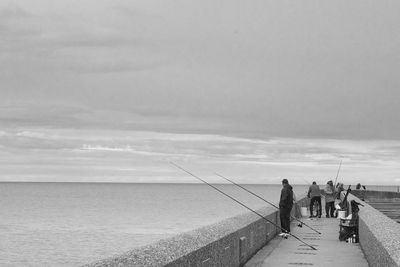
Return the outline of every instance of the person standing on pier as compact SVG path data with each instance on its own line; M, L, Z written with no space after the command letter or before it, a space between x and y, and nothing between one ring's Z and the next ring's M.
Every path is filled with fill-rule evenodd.
M337 195L336 193L336 198L340 200L341 192L345 190L344 187L343 183L338 183L336 187L336 189Z
M328 181L325 187L325 204L326 218L333 217L334 217L334 213L335 207L334 209L335 193L335 188L334 188L332 180Z
M289 183L287 179L283 179L282 182L283 187L281 191L279 206L280 215L281 227L283 230L283 234L282 232L280 236L287 237L288 233L290 233L290 216L291 210L293 206L293 194L292 187Z
M307 196L310 198L310 218L315 217L321 218L322 211L321 200L321 192L320 188L316 183L314 180L312 184L309 188ZM316 216L313 215L313 207L315 202L317 202L318 208L318 209L316 212Z

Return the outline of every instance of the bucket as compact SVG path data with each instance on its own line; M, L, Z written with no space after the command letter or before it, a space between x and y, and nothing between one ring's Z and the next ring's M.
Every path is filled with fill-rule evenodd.
M338 210L338 217L336 218L341 219L345 219L346 217L346 211L344 210Z
M301 214L303 217L307 216L307 207L301 207Z

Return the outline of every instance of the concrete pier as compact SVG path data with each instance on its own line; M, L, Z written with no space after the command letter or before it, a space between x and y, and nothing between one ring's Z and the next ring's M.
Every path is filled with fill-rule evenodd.
M292 233L305 242L318 249L314 250L293 237L285 239L276 236L279 231L279 213L275 208L267 207L256 211L269 221L269 222L251 212L239 215L214 224L169 238L144 247L138 248L120 255L98 261L84 266L91 267L136 266L160 266L177 267L196 266L209 267L220 266L239 267L243 266L252 267L275 266L364 266L377 267L386 266L400 267L400 224L386 216L367 203L373 199L384 200L398 198L397 192L393 195L380 192L367 191L362 193L361 199L352 194L348 194L348 202L354 200L365 205L360 207L358 224L359 236L359 243L348 243L339 240L340 220L333 218L310 219L306 217L301 218L305 223L321 232L321 236L305 226L297 228L297 223L292 222ZM306 207L308 200L305 196L300 196L298 202L299 207ZM296 215L296 209L292 209L292 215Z
M334 218L324 218L312 220L303 217L304 222L323 233L319 235L304 227L301 228L292 223L292 233L304 241L316 247L318 250L313 250L292 237L285 239L276 236L269 244L262 249L246 263L245 267L284 266L365 266L376 267L387 266L400 267L400 224L396 222L397 216L392 216L398 212L389 212L391 219L372 207L369 203L376 206L383 211L392 210L392 206L396 206L399 198L399 193L367 191L364 192L355 190L354 195L350 194L348 197L348 201L354 200L363 204L359 212L359 243L347 243L338 239L339 235L339 220ZM355 196L359 195L365 202Z
M303 218L306 223L323 234L319 234L305 227L298 227L293 222L291 226L292 233L304 241L314 246L317 250L313 250L293 237L286 239L277 237L255 255L251 260L246 263L245 267L289 266L331 266L335 267L339 266L368 267L368 263L362 251L359 243L348 243L338 240L339 232L339 220L335 218L323 218L317 219L309 219Z
M384 201L385 200L378 201L380 200L377 200L373 201L367 201L367 203L387 216L392 219L399 223L400 223L400 201L392 201L388 200Z
M371 206L397 222L400 223L400 193L396 192L373 191L369 190L368 191L358 190L353 190L352 193L354 195L359 199L363 200Z

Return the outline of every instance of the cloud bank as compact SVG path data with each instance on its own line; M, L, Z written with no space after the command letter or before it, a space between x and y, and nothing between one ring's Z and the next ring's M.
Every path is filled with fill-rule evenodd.
M55 129L34 128L22 130L1 132L0 139L2 163L0 180L11 180L76 181L141 182L194 182L171 166L170 161L179 163L215 182L220 182L212 173L221 172L245 183L279 183L282 177L292 178L293 183L300 183L312 179L323 183L335 176L340 160L344 161L339 179L349 183L375 184L377 175L381 184L393 184L400 174L400 169L398 165L400 145L399 141L389 141L375 140L365 141L322 139L292 139L284 138L264 140L233 137L218 135L188 134L136 131Z
M177 117L194 122L185 127L186 132L196 127L196 121L205 121L231 127L226 132L261 136L310 137L361 139L396 139L400 136L399 107L399 78L397 74L400 36L397 30L400 25L398 14L400 4L386 5L378 2L351 1L292 3L285 1L244 3L240 1L205 1L188 3L184 1L74 1L18 1L0 3L0 29L3 38L0 43L1 91L0 105L18 105L26 103L39 105L82 106L89 110L145 114L150 120L168 114L172 124ZM29 118L33 123L41 117Z

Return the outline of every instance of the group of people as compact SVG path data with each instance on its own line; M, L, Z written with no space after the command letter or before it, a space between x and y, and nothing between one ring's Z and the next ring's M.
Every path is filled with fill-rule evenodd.
M340 198L340 194L344 189L342 183L338 183L335 188L333 184L332 180L329 180L325 186L324 190L325 200L325 208L326 218L335 217L335 207L334 203L336 198ZM317 217L321 218L322 212L321 198L322 194L320 187L314 181L309 188L308 193L308 198L310 198L310 218ZM317 203L317 213L314 217L314 207L316 201Z
M287 179L283 179L282 182L283 187L281 193L279 205L280 217L282 231L281 236L286 237L290 234L290 218L291 210L293 206L295 199L292 186L289 183ZM325 203L325 212L327 218L335 218L335 199L340 198L340 194L344 189L342 183L338 183L335 188L333 184L332 180L329 180L326 185L324 189ZM308 191L308 196L310 199L310 218L315 217L321 218L322 214L322 206L321 201L322 193L320 188L314 180ZM318 208L314 217L314 204L317 203Z

